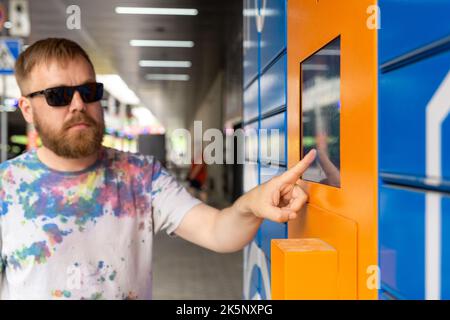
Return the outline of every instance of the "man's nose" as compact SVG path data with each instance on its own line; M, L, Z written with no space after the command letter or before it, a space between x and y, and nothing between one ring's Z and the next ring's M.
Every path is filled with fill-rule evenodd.
M75 91L74 95L70 104L70 110L71 112L78 111L85 111L86 109L86 105L83 101L78 91Z

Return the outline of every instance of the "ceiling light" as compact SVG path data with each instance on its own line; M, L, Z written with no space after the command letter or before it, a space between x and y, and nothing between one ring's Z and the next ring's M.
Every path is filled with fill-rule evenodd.
M134 117L138 120L139 126L144 127L150 127L161 126L160 122L158 120L148 108L143 106L139 106L141 107L133 107L131 111Z
M143 60L139 61L139 66L142 67L164 67L183 68L187 68L191 67L192 63L189 61L177 61L157 60Z
M118 74L101 74L96 76L98 81L104 84L105 90L113 96L122 103L135 105L140 103L139 99L136 95L127 85Z
M181 47L190 48L194 47L194 42L192 41L182 41L162 40L130 40L130 44L131 46L152 47Z
M185 74L148 74L145 76L146 80L153 80L172 81L189 81L190 78L189 75Z
M114 11L118 14L137 14L160 15L186 15L195 16L199 13L197 9L179 8L164 8L142 7L116 7Z

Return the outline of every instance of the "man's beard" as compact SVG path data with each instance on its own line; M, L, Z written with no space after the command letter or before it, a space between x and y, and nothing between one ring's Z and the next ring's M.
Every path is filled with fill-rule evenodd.
M47 126L34 114L35 127L44 146L52 151L57 155L65 158L76 159L89 156L100 150L103 139L105 127L103 121L101 123L97 123L92 117L84 113L77 113L71 120L64 124L60 130L52 130ZM84 123L90 126L81 130L69 128L78 123Z

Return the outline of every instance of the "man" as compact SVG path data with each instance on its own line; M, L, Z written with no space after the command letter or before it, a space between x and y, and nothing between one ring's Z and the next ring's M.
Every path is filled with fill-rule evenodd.
M26 49L16 62L16 78L22 94L18 104L26 121L35 125L44 145L36 151L31 151L0 165L0 299L48 299L55 298L78 299L150 299L152 283L152 246L154 233L165 230L203 247L219 252L233 252L241 249L252 240L264 218L282 222L294 219L308 198L298 184L300 175L314 159L315 153L311 152L298 164L288 171L242 196L230 207L220 211L195 199L151 157L125 153L102 147L104 123L100 101L104 89L96 80L93 66L86 52L74 42L64 39L45 39L37 42Z

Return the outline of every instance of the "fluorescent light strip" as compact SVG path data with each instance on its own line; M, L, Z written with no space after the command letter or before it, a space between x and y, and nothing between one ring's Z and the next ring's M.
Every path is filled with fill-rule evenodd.
M178 61L158 60L142 60L140 61L139 62L139 66L142 67L164 67L183 68L190 68L193 64L189 61Z
M197 9L179 8L164 8L142 7L116 7L114 11L118 14L136 14L159 15L182 15L195 16L199 13Z
M190 48L194 47L194 42L192 41L182 41L162 40L130 40L130 45L132 46L147 47L181 47Z
M119 101L125 104L139 104L140 102L139 98L136 95L128 86L118 74L98 74L97 77L97 81L102 82L104 85L106 90Z
M146 80L150 80L167 81L189 81L190 78L189 75L185 74L148 74L145 76Z

